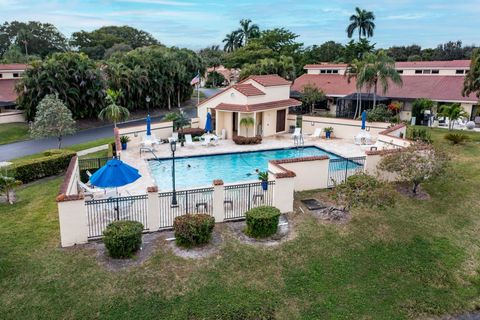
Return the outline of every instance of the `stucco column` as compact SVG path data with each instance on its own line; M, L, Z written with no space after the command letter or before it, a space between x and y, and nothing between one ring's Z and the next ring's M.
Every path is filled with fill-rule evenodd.
M278 178L274 177L275 182L273 194L273 206L279 209L283 213L293 212L294 190L294 177L286 177Z
M148 197L147 202L147 222L149 231L157 231L160 227L160 202L158 194L158 188L155 186L147 188L148 193L147 194Z
M84 198L74 200L70 200L66 199L62 201L58 201L57 204L59 214L59 218L61 242L61 247L68 247L77 244L83 244L88 242L88 223Z
M224 182L221 180L214 180L213 183L213 215L215 219L215 222L223 222L225 218L224 201L225 193L224 186Z

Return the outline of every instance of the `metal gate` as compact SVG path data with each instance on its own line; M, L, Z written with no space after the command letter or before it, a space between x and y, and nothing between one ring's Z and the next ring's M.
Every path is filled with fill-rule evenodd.
M363 172L365 163L365 157L354 157L350 158L331 159L329 166L327 186L329 187L333 187L338 184L345 182L347 178L357 173Z

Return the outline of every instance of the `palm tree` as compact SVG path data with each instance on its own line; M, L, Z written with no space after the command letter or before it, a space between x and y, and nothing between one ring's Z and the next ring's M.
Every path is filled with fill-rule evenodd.
M245 126L246 130L246 134L247 138L249 136L248 131L248 129L249 127L254 125L254 119L251 117L245 117L240 120L240 124L241 126Z
M112 121L114 124L115 129L117 122L127 120L130 114L129 110L127 108L117 105L116 103L118 99L121 94L121 91L111 90L113 89L107 89L107 95L106 99L108 105L101 110L98 116L101 120L105 120Z
M247 45L249 40L253 38L257 38L259 36L260 32L258 25L254 24L251 23L253 22L249 19L244 19L240 20L240 25L241 27L237 31L240 36L241 41L243 41L243 45Z
M241 37L238 31L238 30L230 33L225 36L225 38L221 41L225 43L224 47L224 51L228 52L232 52L239 48L241 45Z
M439 110L439 115L441 116L448 117L449 121L449 130L453 130L454 121L458 120L459 118L466 117L468 118L469 114L464 110L463 109L459 103L453 103L453 104L441 106Z
M366 85L369 91L373 88L374 93L373 98L373 106L376 106L376 98L379 84L381 87L384 95L387 91L391 82L398 85L402 85L402 80L400 75L395 68L395 61L382 50L375 54L369 54L365 55L362 68L356 77L359 82Z
M350 18L350 22L351 22L348 26L346 32L350 39L357 28L358 30L359 41L362 37L362 35L365 37L372 37L375 27L375 23L373 22L375 19L373 12L362 9L356 7L355 12Z
M347 78L347 82L350 83L353 77L356 81L356 94L357 92L356 101L356 108L355 110L354 119L361 114L361 94L362 88L364 84L363 79L359 79L358 75L364 67L364 63L362 60L354 59L347 67L347 69L345 75Z

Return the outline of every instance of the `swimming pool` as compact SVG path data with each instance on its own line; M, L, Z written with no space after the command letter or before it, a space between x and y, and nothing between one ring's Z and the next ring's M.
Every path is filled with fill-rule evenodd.
M332 159L343 159L342 157L319 148L313 147L277 149L247 152L185 157L180 157L175 159L176 173L176 188L180 190L195 187L211 186L214 179L221 179L226 183L230 183L257 180L256 169L263 171L267 170L269 160L303 157L328 155ZM163 191L172 190L172 160L171 159L149 160L149 165L151 173L159 189ZM345 164L337 169L338 164L334 162L330 164L330 170L341 170L345 169ZM348 162L348 168L352 169L359 165L353 162Z

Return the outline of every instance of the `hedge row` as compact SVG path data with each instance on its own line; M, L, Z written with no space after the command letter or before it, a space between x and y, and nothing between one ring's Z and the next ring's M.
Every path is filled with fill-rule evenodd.
M242 145L259 144L262 142L262 137L257 135L258 136L253 137L237 136L233 137L233 141L238 145Z
M37 158L21 160L15 161L9 168L11 171L14 178L21 181L24 183L28 183L43 178L63 173L68 167L71 159L76 153L75 151L54 149L45 151L41 157Z

